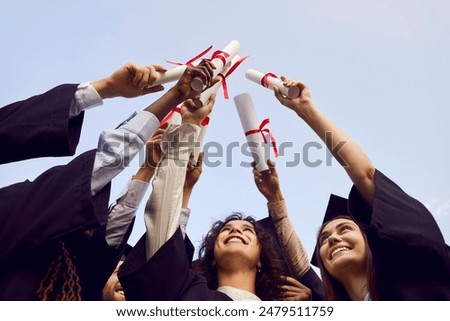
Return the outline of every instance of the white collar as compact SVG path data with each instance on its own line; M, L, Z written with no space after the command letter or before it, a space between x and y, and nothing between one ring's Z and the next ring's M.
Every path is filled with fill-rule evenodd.
M217 291L224 293L230 297L233 301L262 301L259 297L252 293L245 290L240 289L229 286L221 286L217 288Z

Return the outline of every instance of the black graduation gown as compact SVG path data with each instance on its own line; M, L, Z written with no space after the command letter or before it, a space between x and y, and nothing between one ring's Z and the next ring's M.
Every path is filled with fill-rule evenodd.
M82 300L101 300L103 286L117 265L122 249L115 249L107 246L104 235L110 186L106 186L93 198L91 197L90 184L95 151L91 151L79 156L68 165L55 167L47 171L32 182L26 181L0 189L0 273L0 300L32 300L36 298L35 293L58 249L58 240L63 240L76 266L82 289ZM0 147L4 152L0 154L0 164L38 157L73 155L79 140L84 112L69 120L69 110L78 84L66 84L54 88L43 94L0 108ZM83 232L89 228L93 236L87 238Z
M450 300L450 251L436 222L431 214L424 205L404 192L401 188L380 172L376 170L375 179L375 192L372 209L367 204L354 186L351 191L349 197L349 209L352 216L361 228L365 231L372 254L375 277L375 283L380 300Z
M124 290L127 301L138 300L169 301L213 301L232 300L229 296L221 292L209 289L205 278L194 271L190 267L190 261L182 235L180 228L178 228L174 235L156 252L150 260L146 261L145 248L146 240L145 235L140 239L129 254L119 270L119 279Z
M69 109L78 85L74 84L64 84L56 87L42 94L34 96L25 100L13 103L4 107L0 108L0 158L0 164L23 160L33 158L49 156L69 156L74 154L79 138L84 115L84 111L74 118L69 119Z
M114 268L121 254L105 245L104 238L94 238L89 242L84 242L83 232L87 230L98 229L106 224L110 188L110 184L104 187L95 197L91 196L91 179L95 150L91 150L77 157L65 166L56 166L46 171L32 182L28 181L16 184L0 189L0 261L0 300L32 300L36 298L34 294L49 267L56 244L60 238L67 242L70 252L74 256L81 279L81 283L90 284L91 280L87 282L83 277L83 273L89 277L101 274L105 283ZM110 263L105 263L106 268L87 259L82 256L98 259L106 257L112 258ZM101 299L98 294L83 293L83 299Z

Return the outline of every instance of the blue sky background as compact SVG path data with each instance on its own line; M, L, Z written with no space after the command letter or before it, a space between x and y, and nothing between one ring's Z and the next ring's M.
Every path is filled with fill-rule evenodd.
M326 148L310 150L309 161L323 160L322 165L312 168L301 163L294 167L287 166L308 142L320 142L313 132L291 111L280 105L271 92L247 80L244 75L248 68L284 75L308 83L315 103L363 148L377 168L394 180L407 192L427 205L437 220L446 240L450 244L450 172L448 168L450 154L448 138L450 66L450 3L443 0L371 0L313 1L297 0L277 1L255 0L221 2L201 0L193 1L78 1L74 2L17 0L3 5L0 14L0 28L2 72L0 106L46 91L60 83L77 83L98 79L110 74L128 61L140 64L162 64L170 68L165 59L185 61L210 45L220 50L232 40L241 42L240 55L250 56L228 80L230 97L245 92L251 93L259 119L270 118L270 127L279 144L291 142L293 146L276 160L283 191L292 220L309 253L313 250L317 229L321 222L330 192L346 197L352 185L344 170L333 160L331 166L325 166ZM227 157L215 157L209 160L223 162L219 167L206 167L191 199L192 216L187 231L196 246L213 221L224 217L232 211L241 211L259 218L267 216L266 202L254 185L251 169L240 166L240 162L250 160L236 148ZM96 146L98 136L102 129L113 128L135 110L141 110L157 98L159 93L139 98L106 100L104 106L87 111L77 155ZM225 148L232 142L244 143L245 139L233 101L224 99L220 91L205 140L219 143ZM27 179L33 179L49 167L67 163L71 157L37 159L0 166L0 184L4 186ZM114 179L111 200L116 196L139 165L137 158L121 175ZM142 206L139 211L130 243L134 244L144 231Z

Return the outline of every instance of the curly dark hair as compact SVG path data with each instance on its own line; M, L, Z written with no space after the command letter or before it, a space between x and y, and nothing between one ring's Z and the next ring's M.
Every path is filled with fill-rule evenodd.
M211 289L217 289L218 285L218 279L217 270L214 261L214 244L223 226L229 222L235 220L244 220L251 223L255 227L256 234L261 246L260 259L262 265L256 276L256 285L255 283L256 295L262 300L278 300L281 295L282 275L284 275L283 263L279 257L276 250L276 241L272 235L259 225L254 218L250 216L246 216L242 213L237 212L231 214L222 221L220 220L213 223L211 229L203 239L202 243L199 250L199 259L193 263L193 268L207 279L208 285Z
M60 240L58 243L60 247L58 254L51 263L49 268L45 276L41 281L39 288L36 292L38 299L44 301L50 300L65 301L81 301L81 289L79 276L78 276L74 262L73 262L64 242Z

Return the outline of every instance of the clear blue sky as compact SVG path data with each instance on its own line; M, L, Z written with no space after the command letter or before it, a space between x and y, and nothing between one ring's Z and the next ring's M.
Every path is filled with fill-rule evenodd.
M270 91L248 81L244 75L247 68L270 72L300 80L308 84L316 104L363 148L376 166L413 196L428 206L439 224L446 239L450 244L450 187L448 121L450 117L448 89L450 82L450 4L443 0L373 0L313 1L299 0L277 1L256 0L217 2L203 0L193 1L77 1L73 2L16 0L3 5L0 14L0 28L2 72L0 106L43 92L61 83L78 83L105 77L129 60L141 64L166 64L165 59L184 61L210 45L219 50L234 39L241 43L241 54L250 56L229 79L230 97L248 91L252 96L259 119L271 118L270 127L279 144L284 142L293 144L276 162L290 216L309 253L313 250L315 237L330 193L346 196L352 185L344 170L334 161L326 167L326 149L310 149L309 161L323 160L322 165L312 168L301 162L296 167L288 166L309 142L320 142L310 129L292 112L279 104ZM213 221L237 210L261 218L267 215L265 200L254 186L251 170L240 166L240 160L250 160L235 148L228 156L216 157L210 160L223 162L219 167L206 167L191 199L192 216L187 230L194 241L199 241ZM95 147L100 130L114 127L135 110L140 110L157 98L157 94L130 100L123 99L107 100L103 106L87 112L77 155ZM232 141L241 144L245 141L233 100L225 100L219 95L205 141L218 143L225 149ZM0 166L0 182L2 186L26 179L32 179L51 166L67 163L70 158L44 158ZM119 192L140 163L136 159L113 183L112 198ZM144 231L141 207L136 224L130 243L134 244Z

